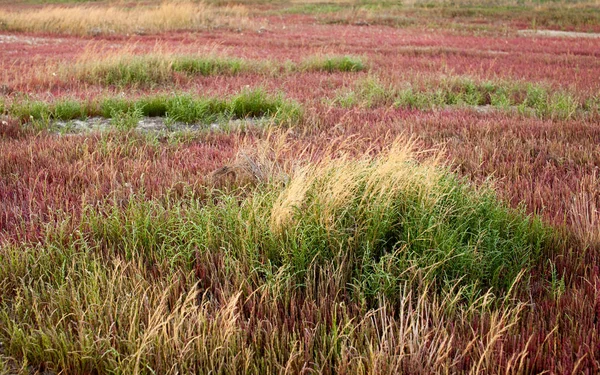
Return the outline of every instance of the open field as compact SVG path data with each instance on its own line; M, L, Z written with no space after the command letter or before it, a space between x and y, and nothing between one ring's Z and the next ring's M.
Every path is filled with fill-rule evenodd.
M596 1L434 1L428 2L213 0L204 2L38 1L0 2L0 374L182 374L186 373L253 374L448 374L593 374L600 373L600 4Z

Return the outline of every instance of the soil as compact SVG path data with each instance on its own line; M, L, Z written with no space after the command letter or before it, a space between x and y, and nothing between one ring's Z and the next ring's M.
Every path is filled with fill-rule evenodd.
M523 36L540 36L551 37L574 38L600 38L600 33L593 33L577 32L569 31L547 30L519 30L516 34Z
M242 127L255 126L264 126L269 120L265 118L254 118L230 120L226 122L216 122L209 124L200 123L188 124L180 122L169 122L165 117L146 117L139 121L135 130L142 132L168 132L208 130L215 131L231 129L237 129ZM110 119L99 117L94 117L83 120L57 121L53 122L51 128L59 133L66 134L74 134L98 131L106 131L114 129Z

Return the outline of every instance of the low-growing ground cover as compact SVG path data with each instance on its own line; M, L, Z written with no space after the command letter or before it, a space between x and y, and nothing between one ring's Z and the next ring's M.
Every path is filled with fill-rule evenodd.
M182 122L187 124L198 123L208 124L221 119L271 117L280 125L297 121L302 116L302 110L297 103L285 100L282 96L270 96L260 90L243 90L238 94L226 99L206 97L196 98L189 94L177 94L169 96L147 96L134 100L121 97L108 97L93 101L84 102L70 99L65 99L50 103L39 101L21 101L13 102L7 110L10 116L24 122L36 124L40 127L51 125L53 120L62 120L85 119L89 117L100 116L111 119L115 124L125 124L129 121L130 125L124 127L133 129L137 123L143 116L152 117L165 117L172 122Z
M600 368L600 88L599 39L518 32L523 28L598 32L597 4L501 2L495 5L434 2L410 4L335 2L329 4L262 2L229 3L55 4L1 4L0 21L0 113L0 373L340 373L596 373ZM99 11L116 19L111 29L88 32ZM70 121L108 123L101 131L73 132ZM160 132L139 125L149 118L162 118ZM166 15L159 25L152 11ZM190 19L174 21L180 10ZM49 19L70 14L64 23Z

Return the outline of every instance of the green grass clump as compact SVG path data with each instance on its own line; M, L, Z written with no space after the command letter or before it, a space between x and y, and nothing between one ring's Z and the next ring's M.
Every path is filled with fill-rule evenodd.
M550 94L546 88L540 86L528 85L526 91L524 100L517 105L520 112L525 113L530 110L537 116L541 118L547 118L563 120L573 118L579 109L583 109L586 107L580 104L577 99L564 91L560 91Z
M68 99L61 100L50 104L38 101L26 101L13 103L9 110L10 115L19 119L24 122L60 120L83 119L87 117L98 116L115 119L115 123L133 122L133 113L138 120L143 116L154 117L161 117L166 116L169 120L181 122L188 124L197 123L209 123L223 119L240 119L252 117L264 117L271 118L279 124L288 124L298 121L302 115L302 110L299 104L293 101L287 100L280 95L274 96L268 94L262 90L245 90L229 98L197 97L187 94L182 94L170 96L153 96L145 97L135 100L118 97L112 97L104 98L94 102L81 102Z
M490 106L503 110L509 110L513 109L524 115L536 116L543 119L566 120L574 118L580 113L586 112L593 115L597 113L593 98L582 101L564 90L560 90L550 94L548 86L510 82L477 81L467 77L453 77L434 82L412 84L404 88L397 88L374 77L368 77L358 81L353 89L340 92L332 102L345 107L356 105L368 107L391 105L423 110L449 106L469 107L478 106Z
M367 299L385 294L391 301L404 283L416 279L427 280L441 288L462 286L476 294L489 288L500 294L509 288L522 270L527 269L537 260L549 234L541 222L502 205L491 191L475 189L432 163L416 164L406 146L396 144L389 152L375 159L353 160L342 158L298 170L286 185L265 185L248 198L222 196L211 203L190 202L180 203L134 202L125 209L117 208L101 213L87 212L85 226L95 240L123 253L130 259L140 257L159 263L167 261L177 267L191 268L198 250L209 253L213 249L226 249L228 256L258 272L285 272L299 283L314 265L342 263L348 267L348 281Z
M85 113L84 105L80 102L73 100L63 100L56 103L53 108L52 115L55 118L61 120L69 120L84 117Z
M183 95L172 98L167 102L167 114L170 119L186 123L203 122L210 122L218 120L220 118L232 118L239 119L251 117L271 117L280 123L286 123L298 120L301 115L301 110L298 104L293 102L287 101L280 96L272 97L261 90L245 90L227 100L221 100L212 98L206 99L196 99L188 95Z
M394 103L396 92L390 85L386 85L376 78L370 76L357 82L354 90L347 90L338 95L333 101L343 107L351 107L355 105L361 105L369 108L373 107L389 105Z
M216 75L234 75L249 69L249 64L245 61L240 59L214 58L179 57L173 61L171 68L173 71L186 73L192 75L201 75L205 76Z
M542 87L533 85L528 85L526 89L526 94L524 99L519 105L519 109L522 111L528 110L532 110L536 113L541 114L547 114L549 111L549 95L546 89Z
M278 245L280 260L296 272L303 273L312 262L345 259L351 263L354 281L363 287L363 292L374 296L383 292L390 297L397 293L402 282L418 276L448 286L461 284L478 290L491 288L499 292L508 289L521 270L528 268L539 255L546 234L539 221L531 220L501 204L490 191L474 189L434 165L415 164L405 149L397 145L388 153L374 160L336 160L318 167L299 172L277 199L271 215L271 230L284 245Z
M182 122L188 124L199 122L208 123L214 121L220 116L226 116L228 113L228 106L226 101L211 98L205 99L198 99L188 95L180 95L169 99L166 104L167 110L167 117L172 120Z
M143 115L149 117L162 117L166 116L168 109L168 99L164 96L153 96L149 97L143 97L136 102L136 107L140 109Z
M49 104L45 102L39 101L35 101L25 100L21 102L16 102L12 104L9 110L10 115L23 121L38 120L50 119L52 112Z
M360 57L350 56L326 56L322 57L315 57L305 60L302 65L303 69L309 71L341 72L358 72L366 69L366 66Z
M359 82L357 88L359 95L368 107L372 107L381 105L385 105L393 103L394 99L392 92L393 92L391 87L372 77L369 77Z
M232 98L229 104L229 110L232 116L239 118L250 117L273 116L281 120L292 119L297 119L300 115L300 109L297 104L284 100L282 96L271 98L262 90L245 90Z
M99 111L101 116L106 118L110 118L116 113L123 113L128 111L134 106L133 102L124 98L118 97L110 97L101 99L99 103Z
M88 78L97 81L105 85L112 85L121 86L141 84L149 85L166 81L168 77L168 71L166 62L156 57L133 57L124 61L120 61L114 64L108 64L104 66L98 66L97 70Z
M183 56L174 56L154 54L149 55L130 55L120 56L103 61L84 62L76 65L75 70L80 78L88 82L96 84L120 86L151 86L174 80L174 73L185 73L191 76L196 75L234 75L246 70L261 71L260 65L252 65L244 60L229 58Z
M555 119L563 119L561 120L569 119L574 117L581 106L576 98L569 94L565 92L560 91L553 94L550 99L550 112L545 116Z
M312 57L299 64L288 61L278 63L265 60L259 61L228 57L181 55L158 54L134 55L126 52L121 55L105 57L98 55L85 56L74 66L68 66L63 69L62 74L65 78L75 77L83 81L93 84L122 87L131 86L152 87L170 82L177 82L184 75L190 77L198 76L235 75L246 72L272 74L299 72L305 71L354 72L365 70L366 67L361 58L352 56L336 56Z
M118 130L123 131L129 131L135 129L138 125L140 120L142 120L143 114L142 110L136 106L127 110L123 111L116 110L111 113L111 125Z
M282 13L293 14L316 14L335 13L344 10L343 6L335 4L325 4L306 4L296 5L290 6L281 11Z
M397 98L395 102L396 106L406 107L414 109L424 109L432 107L434 103L430 96L427 95L422 92L417 91L411 88L398 91Z

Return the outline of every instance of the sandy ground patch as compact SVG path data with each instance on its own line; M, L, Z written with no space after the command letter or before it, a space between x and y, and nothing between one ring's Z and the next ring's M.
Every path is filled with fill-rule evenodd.
M571 31L546 30L545 30L519 30L516 34L523 36L538 36L551 37L574 38L600 38L600 33L571 32Z
M233 120L208 124L199 123L187 124L180 122L172 122L163 117L145 117L138 122L135 130L142 132L166 132L207 130L216 131L220 131L265 125L268 119L262 118L237 119ZM93 117L84 120L56 121L52 123L52 129L60 133L67 134L71 134L84 133L96 131L107 131L115 128L110 119L99 117Z
M21 43L31 45L40 45L55 44L64 42L64 39L60 38L30 37L32 36L18 35L4 34L0 34L0 44Z

